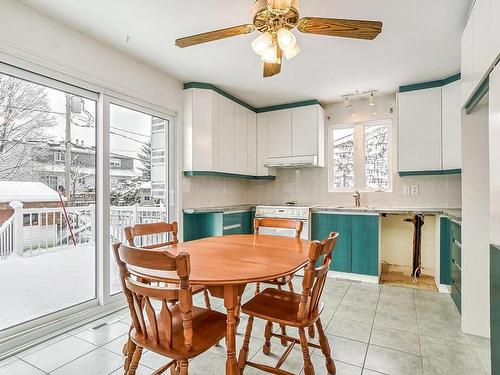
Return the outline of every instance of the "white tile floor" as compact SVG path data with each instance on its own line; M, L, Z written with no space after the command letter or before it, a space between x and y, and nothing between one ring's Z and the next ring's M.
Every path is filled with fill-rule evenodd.
M490 373L489 340L460 333L460 318L449 295L396 287L344 282L329 279L324 292L325 307L322 318L337 367L337 375L411 375L415 374L434 375L460 374L481 375ZM130 321L128 311L124 310L103 320L110 323L94 330L102 321L96 322L54 339L0 362L0 375L33 375L43 374L66 375L91 375L122 374L123 359L121 351L126 338ZM224 374L225 362L225 347L213 348L190 362L190 375L212 375ZM274 365L284 349L276 339L272 341L271 356L266 356L261 352L264 322L255 320L249 355L256 361ZM138 375L150 374L168 360L146 350L141 359ZM295 348L282 368L297 374L302 374L302 354ZM327 374L323 358L320 351L314 349L312 357L317 375ZM247 319L244 315L238 329L237 344L241 346ZM222 300L212 298L212 307L223 311ZM253 296L253 287L248 287L244 295L244 301ZM243 374L263 374L257 370L247 367ZM202 296L196 296L195 304L203 306ZM298 290L301 279L296 279Z

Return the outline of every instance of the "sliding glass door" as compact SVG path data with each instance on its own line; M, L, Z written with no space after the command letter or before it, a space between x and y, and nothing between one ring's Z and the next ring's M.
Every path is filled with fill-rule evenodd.
M115 242L126 242L124 231L125 227L137 224L169 220L169 206L168 193L169 189L168 172L168 137L171 120L168 116L155 113L148 109L120 101L116 102L111 98L110 111L110 155L109 159L110 201L110 230L111 244ZM121 291L117 267L112 256L110 262L110 293L114 294ZM151 244L155 238L137 238L136 245L142 245Z
M2 303L0 310L0 332L18 325L91 300L96 306L96 177L99 171L96 167L96 134L97 94L21 71L18 75L1 73L6 71L0 65L0 299Z

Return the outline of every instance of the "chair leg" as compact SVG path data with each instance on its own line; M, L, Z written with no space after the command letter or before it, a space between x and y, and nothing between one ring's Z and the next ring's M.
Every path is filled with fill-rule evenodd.
M240 351L238 361L238 365L241 371L245 368L248 357L249 346L251 334L253 326L254 317L253 316L249 316L242 347Z
M179 375L178 368L178 362L176 362L171 366L170 371L170 375Z
M179 375L188 375L188 360L181 360L180 363L180 368Z
M299 328L299 334L301 346L304 362L304 374L307 375L315 375L315 373L313 365L311 361L308 344L304 328Z
M263 348L263 352L265 355L269 355L271 350L271 342L270 342L272 331L273 323L270 321L268 321L265 328L265 332L264 334L265 338L265 342Z
M139 346L137 346L134 351L131 363L130 362L130 366L126 374L129 375L135 375L142 353L143 348Z
M129 370L136 347L136 345L129 337L127 342L124 346L123 350L123 354L126 356L124 366L124 370L126 374L128 370Z
M290 292L294 293L294 289L292 281L290 280L288 283L288 285Z
M208 290L205 290L203 291L205 304L207 309L211 310L211 306Z
M257 283L256 286L255 295L259 294L260 292L260 283Z
M326 336L320 319L319 318L316 322L321 349L326 361L326 365L328 374L332 375L336 375L336 367L334 362L331 356L331 352L328 340Z
M314 338L315 336L315 332L314 325L310 325L312 326L308 327L308 334L310 338Z
M282 325L280 325L281 330L281 334L284 336L286 336L287 335L286 330L286 326ZM288 347L286 346L288 346L288 342L287 340L282 338L281 341L282 346Z

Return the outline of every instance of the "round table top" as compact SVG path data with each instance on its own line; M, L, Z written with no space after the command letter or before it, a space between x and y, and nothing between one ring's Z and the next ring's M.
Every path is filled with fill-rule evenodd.
M190 254L191 272L189 280L192 285L214 285L243 284L269 280L289 275L301 269L307 264L311 241L290 237L263 235L251 235L231 235L215 237L211 237L180 243L163 248L171 253L186 252ZM166 282L173 282L178 281L178 276L173 272L139 269L134 267L135 272L154 277Z

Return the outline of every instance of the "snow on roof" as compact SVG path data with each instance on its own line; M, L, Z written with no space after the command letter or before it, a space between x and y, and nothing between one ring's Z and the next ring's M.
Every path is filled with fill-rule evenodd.
M140 184L139 188L142 189L151 189L151 183L149 180L148 182L144 182Z
M8 181L0 181L0 203L10 203L11 201L32 202L56 202L60 201L59 195L57 192L41 182L30 182Z

